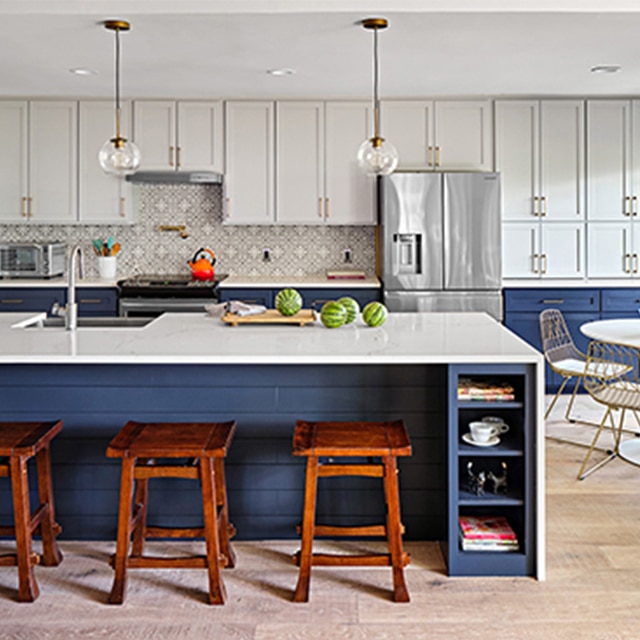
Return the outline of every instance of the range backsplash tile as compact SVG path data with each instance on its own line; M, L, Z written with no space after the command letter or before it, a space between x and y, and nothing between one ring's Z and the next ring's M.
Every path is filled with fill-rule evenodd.
M328 269L354 268L373 273L375 269L375 228L356 226L244 226L222 225L222 187L218 185L140 185L133 188L138 189L139 215L137 223L129 226L115 225L0 225L0 242L35 242L59 240L69 245L80 244L85 250L86 277L98 277L97 264L91 245L92 239L112 236L123 246L118 258L117 275L122 276L143 273L166 274L188 272L187 262L200 247L209 246L217 255L216 270L220 273L234 273L250 275L304 275L320 273ZM160 232L159 225L186 225L188 237L183 240L178 232ZM344 263L344 249L351 249L352 263ZM263 249L269 249L271 261L262 260Z

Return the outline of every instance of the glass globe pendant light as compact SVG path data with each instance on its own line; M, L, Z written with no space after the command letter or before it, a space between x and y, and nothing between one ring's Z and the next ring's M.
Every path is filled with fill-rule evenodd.
M119 39L120 31L128 31L131 26L128 22L121 20L108 20L103 23L105 28L115 32L115 117L116 133L114 137L106 141L99 152L98 157L101 168L108 174L118 176L123 176L134 173L139 167L141 159L140 151L135 144L122 137L121 132L120 78L120 43Z
M393 172L398 163L398 155L394 146L380 136L379 126L380 114L380 108L378 90L378 80L379 76L378 63L378 30L387 28L389 22L383 18L369 18L362 21L363 27L374 31L374 63L373 67L374 81L373 111L374 119L374 136L364 141L359 148L357 158L360 168L368 175L388 175Z

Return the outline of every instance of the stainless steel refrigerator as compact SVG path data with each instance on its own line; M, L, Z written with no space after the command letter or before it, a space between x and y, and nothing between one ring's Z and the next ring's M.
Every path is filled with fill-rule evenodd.
M474 172L443 173L399 171L380 180L381 252L385 304L392 311L485 311L497 319L502 320L500 180L498 173Z

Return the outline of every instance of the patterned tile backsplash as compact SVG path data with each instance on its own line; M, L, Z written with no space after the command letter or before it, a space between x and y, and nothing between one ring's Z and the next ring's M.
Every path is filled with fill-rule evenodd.
M137 223L129 226L109 225L0 225L0 242L62 241L69 245L81 244L89 258L85 260L86 277L97 277L98 273L91 246L92 239L111 236L123 246L118 258L117 276L123 276L144 273L165 274L189 272L187 262L199 248L207 246L213 249L217 257L216 270L220 273L251 275L305 275L321 273L328 269L354 268L373 273L375 269L375 227L347 226L235 226L222 224L222 187L218 185L139 185L139 214ZM184 239L176 232L160 232L158 226L185 224L188 237ZM344 249L351 249L352 263L344 263ZM262 261L265 247L270 253L270 261Z

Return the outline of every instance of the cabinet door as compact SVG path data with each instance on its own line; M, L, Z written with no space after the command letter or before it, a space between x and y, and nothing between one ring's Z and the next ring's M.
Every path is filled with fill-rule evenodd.
M320 102L281 102L276 105L276 219L278 223L309 224L323 223L325 216L324 181L324 105Z
M226 160L225 186L226 190L225 215L225 222L235 224L268 224L274 222L274 106L272 102L227 102L225 106L226 110L225 148Z
M435 145L433 139L433 102L411 101L391 101L382 103L381 112L381 135L396 147L399 158L398 168L412 168L433 169L435 161Z
M631 103L627 100L589 100L587 104L587 207L589 220L614 221L621 221L631 213Z
M174 170L176 166L176 140L175 136L176 122L176 107L174 101L142 101L134 101L133 110L134 115L133 138L141 153L141 170Z
M560 223L558 224L541 224L541 248L542 252L541 263L541 277L560 278L584 277L583 257L584 253L584 224L576 224Z
M588 236L588 261L587 274L589 278L600 277L630 277L632 270L632 250L631 227L629 223L616 224L612 223L590 223L587 230Z
M559 100L555 101L542 101L540 107L540 203L540 216L548 220L557 220L574 221L584 218L584 177L584 103L578 100Z
M31 201L29 209L30 217L34 222L72 222L76 220L77 204L77 103L69 101L32 101L29 106L30 115L29 158L29 185Z
M493 169L493 155L491 119L491 101L435 101L434 121L435 143L435 159L437 168L447 170L482 170L489 171Z
M177 106L177 141L176 164L178 169L185 170L205 170L223 172L224 168L223 155L223 106L221 101L213 102L196 102L180 101Z
M79 220L83 222L102 223L128 222L132 220L131 187L123 178L105 174L98 163L98 152L106 141L115 135L115 120L113 102L105 101L87 102L79 104ZM131 103L125 101L122 105L122 121L123 131L130 131Z
M37 312L49 312L54 303L64 304L66 291L64 289L55 287L27 287L23 288L15 287L7 287L5 288L0 288L0 312L28 312L32 311Z
M325 215L327 223L337 225L359 225L376 224L377 219L374 196L375 179L364 174L358 166L357 153L362 142L372 135L371 119L371 109L367 102L329 102L325 104L326 131L325 182L326 208Z
M534 198L537 194L539 167L539 103L535 101L521 101L495 101L495 123L496 169L501 175L502 215L504 221L523 221L530 220L536 215L537 209L534 205Z
M503 225L503 246L502 250L503 266L503 277L508 278L540 278L539 224L528 224L508 223Z
M0 138L3 142L4 151L0 156L0 220L4 222L25 222L27 217L27 206L26 198L28 194L27 176L28 132L28 107L26 101L2 101L0 105Z

